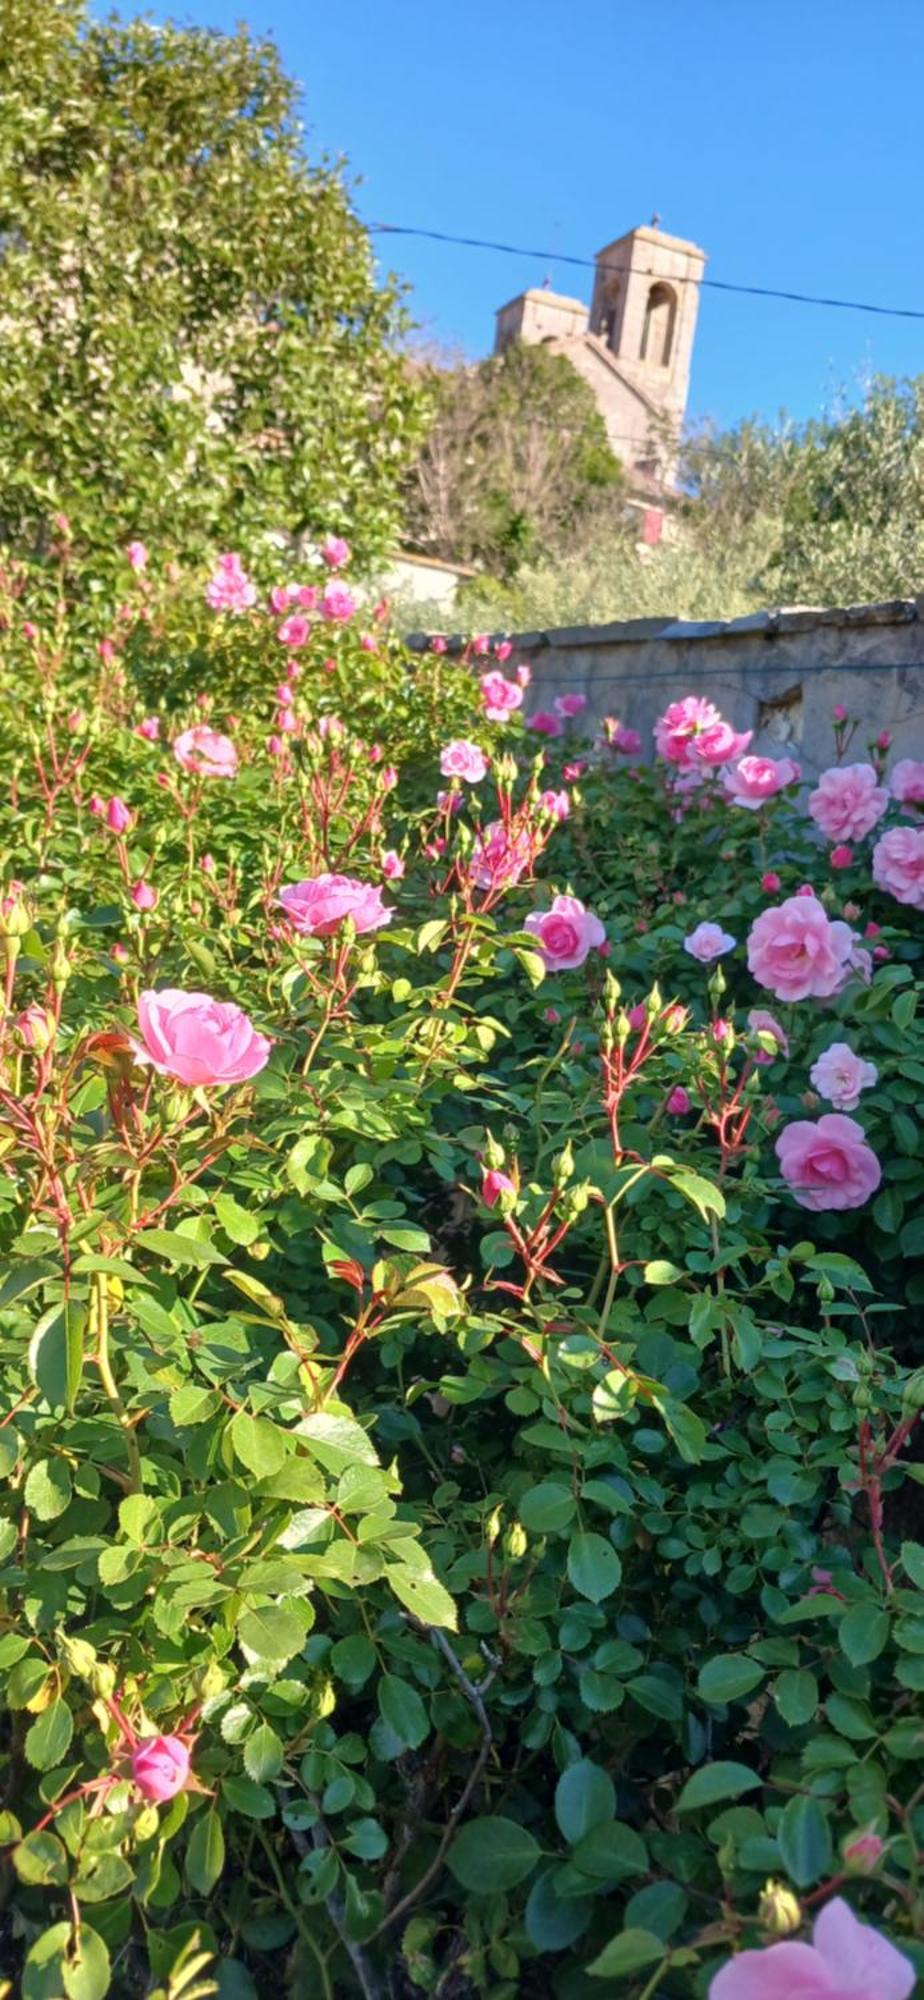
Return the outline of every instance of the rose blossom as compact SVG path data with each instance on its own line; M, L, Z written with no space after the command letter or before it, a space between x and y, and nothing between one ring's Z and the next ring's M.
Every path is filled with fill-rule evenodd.
M810 1071L810 1080L820 1096L832 1104L837 1111L851 1111L858 1105L861 1092L875 1085L878 1079L878 1070L875 1065L862 1059L845 1042L834 1042L817 1058Z
M830 866L835 869L841 870L851 866L853 859L853 850L848 844L839 844L832 848L829 857Z
M911 759L903 759L896 763L890 777L889 786L893 799L906 806L924 806L924 762Z
M508 681L502 673L495 669L481 676L480 684L485 716L492 721L505 721L513 711L521 707L523 700L523 690L516 683Z
M735 947L737 940L725 931L716 923L703 921L683 940L683 948L691 956L705 964L722 955Z
M294 650L303 646L309 638L311 630L309 619L303 613L294 613L284 618L277 628L276 635L282 644Z
M431 651L438 656L445 655L448 650L448 641L446 637L440 633L431 637L430 647Z
M463 800L461 792L455 789L438 791L436 798L436 804L441 810L451 813L459 812L462 808Z
M774 871L766 871L761 878L761 887L764 892L774 894L778 892L782 885L780 876Z
M346 540L330 533L320 547L320 554L323 561L330 569L335 570L342 568L349 562L351 553L350 546Z
M496 1169L489 1169L484 1172L482 1182L481 1197L486 1206L494 1208L503 1194L516 1195L515 1183L508 1175Z
M136 726L134 733L143 740L154 741L159 740L161 724L160 718L156 716L151 716L143 719L141 723Z
M754 1053L754 1060L763 1067L770 1064L775 1060L776 1051L788 1057L789 1051L789 1041L785 1031L776 1019L769 1011L762 1009L751 1009L747 1017L749 1029L755 1034L762 1034L773 1039L776 1045L775 1053L758 1047Z
M812 891L807 896L799 893L762 912L753 923L747 942L748 966L754 978L780 1000L796 1000L808 997L827 997L839 991L848 978L855 944L854 934L846 923L830 920Z
M639 732L632 728L627 727L617 722L607 739L609 747L624 754L630 755L640 753L642 746L642 740Z
M405 862L395 850L389 850L384 853L382 861L382 872L387 880L401 880L405 873Z
M737 732L722 718L694 735L690 745L691 761L713 766L725 765L735 758L740 758L747 749L753 735L753 731Z
M839 1112L826 1113L815 1123L805 1120L791 1122L781 1131L775 1147L782 1175L800 1206L816 1211L849 1209L863 1205L880 1185L881 1167L856 1120Z
M872 871L874 883L902 904L917 909L924 909L924 831L916 828L899 827L888 831L879 838L873 850Z
M323 617L332 622L347 622L355 615L356 603L350 591L343 585L332 579L326 583L320 599L320 607Z
M524 928L536 938L538 951L549 971L578 967L583 964L592 948L598 948L606 942L605 928L600 919L587 910L576 897L559 895L554 898L549 911L531 913L525 920Z
M293 583L273 585L268 594L269 607L275 614L280 615L286 611L291 603L297 601L298 595L298 586Z
M132 1777L135 1785L145 1799L155 1803L166 1802L184 1789L188 1781L190 1770L190 1754L184 1742L178 1736L168 1735L141 1740L134 1747L131 1759Z
M117 835L123 834L130 826L132 822L132 815L130 810L122 799L116 795L110 798L105 810L106 826Z
M558 822L562 822L570 816L570 801L566 791L547 790L540 795L538 803L543 810L548 813Z
M375 931L391 922L393 911L382 903L380 887L337 873L324 873L281 889L278 900L295 930L304 935L324 937L333 935L349 918L359 934Z
M155 909L159 900L157 890L142 878L134 883L130 892L132 904L141 911L149 911Z
M139 572L146 568L149 558L148 550L143 542L139 540L133 540L127 546L125 552L129 564L134 571Z
M516 668L516 679L519 686L524 690L531 684L532 676L532 669L527 663L520 663Z
M148 1065L190 1087L231 1084L244 1082L262 1070L269 1058L271 1042L256 1031L246 1012L232 1003L217 1001L206 993L169 989L142 992L137 1004L141 1041L130 1042L137 1062Z
M537 711L527 720L527 727L537 733L544 735L549 738L556 738L561 736L563 732L563 726L561 720L553 713L549 711Z
M555 711L562 717L568 719L574 718L583 712L587 705L587 699L585 695L578 693L571 693L555 697L553 704Z
M828 840L839 842L863 839L888 808L888 792L878 784L875 770L871 764L859 763L832 767L822 774L817 786L808 798L808 811Z
M440 757L440 769L443 776L457 777L476 784L485 778L488 767L488 760L479 746L467 739L455 739L443 748Z
M691 1101L688 1093L683 1086L677 1085L670 1092L666 1101L666 1108L669 1113L680 1116L687 1114L691 1107Z
M533 857L532 841L523 829L511 835L500 820L490 823L474 844L469 869L469 876L474 885L483 889L494 890L515 885L530 865Z
M756 810L785 787L795 782L800 775L800 766L789 759L776 760L769 757L752 755L742 757L736 766L723 771L722 784L732 804L751 810Z
M216 569L206 587L206 600L212 610L240 613L252 607L256 601L257 589L245 573L239 554L229 553L219 557Z
M670 762L686 767L697 760L710 764L726 763L746 752L752 732L739 734L723 719L714 704L701 697L687 696L670 704L655 726L655 741L658 752Z
M496 642L494 648L494 655L498 662L503 663L509 658L513 650L513 646L510 640L505 639Z
M908 2000L916 1985L916 1972L908 1959L874 1928L861 1922L839 1896L827 1904L815 1920L811 1944L788 1940L737 1954L711 1980L708 2000Z
M226 779L234 778L238 768L238 759L235 747L229 738L204 723L185 730L173 741L174 756L184 769L197 775Z

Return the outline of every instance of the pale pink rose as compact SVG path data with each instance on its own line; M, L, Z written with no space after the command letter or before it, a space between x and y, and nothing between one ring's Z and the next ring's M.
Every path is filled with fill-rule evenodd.
M139 572L146 568L149 558L148 550L143 542L139 540L133 540L127 545L125 553L130 566L134 571Z
M455 739L444 747L440 756L440 769L443 776L457 777L475 785L485 778L489 761L479 746L467 739Z
M239 554L229 553L220 557L215 571L207 584L205 594L207 602L212 610L240 613L252 607L256 601L257 589L245 572Z
M515 1184L509 1176L497 1169L489 1169L484 1172L482 1181L481 1196L484 1203L490 1208L496 1206L501 1196L505 1194L517 1195Z
M527 727L535 732L555 739L563 734L563 726L561 721L554 713L547 711L538 711L528 719Z
M488 634L475 634L471 641L471 647L472 653L476 656L484 656L490 651L490 640Z
M323 617L331 622L346 623L352 618L356 610L356 602L350 591L342 584L332 579L325 584L320 600L320 607Z
M740 758L747 749L753 735L752 731L736 732L728 722L721 718L716 722L693 735L689 747L691 761L714 767L725 765L735 758Z
M686 952L700 962L706 964L735 948L737 941L733 936L727 933L716 923L703 921L683 940L683 947Z
M563 718L571 719L581 714L587 706L587 699L585 695L578 693L571 693L555 697L553 705L557 713Z
M893 799L906 806L924 806L924 762L911 759L902 759L895 765L890 778L890 789Z
M309 619L300 612L286 616L277 628L276 636L282 644L293 650L302 647L310 637L311 629Z
M818 1094L840 1111L851 1111L858 1105L862 1091L875 1085L878 1080L878 1069L873 1063L863 1060L845 1042L834 1042L816 1060L809 1073L811 1082Z
M532 678L532 669L527 663L520 663L516 669L516 679L519 686L524 690L530 686Z
M141 1042L131 1041L136 1060L191 1087L223 1085L244 1082L262 1070L269 1058L271 1042L256 1031L246 1012L232 1003L221 1002L204 993L167 989L142 992L137 1006Z
M159 899L156 889L142 878L134 883L130 892L132 904L140 911L150 911L156 908Z
M481 676L480 685L485 715L488 719L501 722L507 720L511 713L522 706L523 698L523 689L515 683L508 681L502 673L495 669Z
M775 1147L782 1175L800 1206L814 1211L849 1209L863 1205L880 1185L881 1167L856 1119L834 1111L813 1122L805 1120L791 1122L781 1131Z
M384 853L382 863L382 872L387 880L401 880L405 874L405 862L395 850L389 850Z
M133 732L143 740L154 741L159 740L161 724L160 718L156 716L151 716L143 719Z
M823 773L808 800L809 813L827 839L836 842L862 839L876 824L888 808L888 793L878 782L874 766L864 763L832 767Z
M816 896L797 894L762 912L751 927L747 947L749 969L756 980L781 1000L797 1000L809 997L828 997L840 990L848 978L855 944L854 934L846 923L830 920Z
M294 691L292 686L288 683L283 682L277 685L275 692L275 699L282 707L290 707L294 701Z
M480 888L494 890L515 885L530 865L533 857L532 843L527 833L522 830L512 836L500 821L491 822L474 844L469 870L470 880Z
M772 1038L777 1047L775 1053L761 1047L754 1050L755 1061L762 1066L770 1065L776 1058L777 1052L787 1057L789 1053L789 1042L787 1034L781 1025L769 1011L762 1009L751 1009L747 1017L749 1029L756 1035L760 1034Z
M296 594L296 599L301 610L308 612L316 610L320 597L320 593L317 587L310 585L302 585L297 587Z
M908 2000L916 1985L916 1973L909 1960L875 1929L861 1922L840 1896L827 1904L814 1923L812 1945L787 1940L759 1949L738 1953L712 1978L708 2000Z
M670 1091L666 1103L666 1110L673 1115L682 1116L689 1113L691 1106L691 1101L688 1093L683 1086L677 1085Z
M732 804L751 810L756 810L800 776L800 766L791 760L751 755L742 757L736 766L723 770L722 785Z
M540 795L539 802L540 807L557 821L562 822L570 816L570 801L566 791L547 790Z
M590 951L603 945L606 939L605 926L576 897L560 895L554 898L549 911L532 913L526 918L524 928L536 938L538 951L548 970L553 971L576 967L584 963Z
M304 935L324 937L333 935L349 919L359 934L373 932L390 923L394 912L382 903L380 887L335 872L322 874L282 888L278 900L294 930Z
M117 835L122 835L132 824L132 813L123 800L117 796L113 796L108 802L105 810L106 826Z
M587 767L587 759L580 759L564 763L561 774L567 783L578 782L583 775Z
M320 547L320 555L327 566L333 570L337 570L345 566L349 562L351 553L350 546L347 541L330 533Z
M901 904L917 909L924 909L924 829L900 827L891 830L882 835L874 847L872 859L873 879L877 886L891 895Z
M174 740L173 751L176 759L185 770L197 775L225 779L234 778L238 768L238 759L235 747L229 738L204 723L185 730Z
M131 1764L133 1781L143 1798L155 1803L165 1803L184 1789L188 1781L190 1772L190 1753L184 1742L178 1736L168 1735L138 1741L132 1753Z

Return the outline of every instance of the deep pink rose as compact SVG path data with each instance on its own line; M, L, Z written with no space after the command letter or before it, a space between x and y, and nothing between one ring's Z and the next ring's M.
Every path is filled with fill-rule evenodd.
M768 1065L774 1061L778 1052L787 1057L789 1053L789 1042L785 1031L781 1025L769 1011L762 1009L751 1009L748 1014L748 1026L755 1035L761 1034L772 1039L776 1046L774 1051L758 1047L755 1051L755 1061L762 1066Z
M504 1194L516 1195L515 1183L507 1174L495 1169L485 1170L483 1175L481 1191L482 1200L488 1208L493 1208Z
M349 918L359 934L375 931L391 922L393 910L383 904L379 887L337 873L325 873L282 888L278 900L294 929L304 935L324 937L333 935Z
M667 1097L666 1106L667 1111L673 1115L681 1116L689 1114L691 1106L691 1101L688 1093L683 1086L677 1085L672 1089Z
M924 762L911 759L902 759L895 765L890 778L890 789L893 799L906 806L924 806Z
M655 739L657 751L669 761L685 768L693 764L720 765L742 755L750 742L752 732L738 733L727 723L713 704L702 697L688 696L671 704L655 725Z
M854 934L846 923L831 920L814 894L797 894L762 912L753 923L747 945L749 969L756 980L781 1000L797 1000L809 997L828 997L841 989L849 975L855 944Z
M270 590L268 596L269 608L277 615L282 615L298 597L298 586L292 583L274 585Z
M448 640L443 634L436 634L431 638L430 645L430 650L438 656L445 655L448 650Z
M709 2000L908 2000L916 1985L916 1973L909 1960L875 1929L861 1922L840 1896L827 1904L815 1921L811 1945L790 1940L739 1953L723 1967L710 1983Z
M890 830L881 836L873 849L872 868L874 883L902 904L917 909L924 909L924 829L900 827Z
M834 1111L813 1122L807 1120L793 1121L781 1131L775 1146L782 1175L800 1206L816 1211L849 1209L863 1205L880 1185L881 1167L856 1119Z
M537 711L527 720L527 727L536 733L542 734L549 738L559 738L563 732L563 725L559 717L549 711Z
M159 898L155 888L143 879L139 879L133 885L130 893L133 904L139 911L150 911L156 908Z
M494 655L498 662L503 663L509 658L513 650L512 641L504 639L496 642L494 648Z
M286 616L277 628L276 636L282 644L293 650L302 647L310 637L311 628L309 619L300 612Z
M878 1080L878 1069L873 1063L863 1060L845 1042L834 1042L817 1058L809 1073L811 1083L820 1096L830 1103L839 1111L851 1111L858 1105L862 1091L875 1085Z
M469 868L470 879L477 886L484 889L496 889L515 885L529 866L533 857L532 843L524 830L511 836L500 820L491 823L475 842Z
M608 739L609 746L619 752L629 755L634 755L640 753L642 746L642 740L638 731L627 727L617 722Z
M239 554L229 553L219 558L217 567L206 587L206 601L213 610L240 613L252 607L256 601L257 589L245 572Z
M167 989L142 992L137 1006L141 1041L131 1041L136 1060L191 1087L231 1084L246 1081L264 1068L271 1050L271 1041L256 1031L246 1012L232 1003L217 1001L205 993Z
M513 711L521 707L523 700L523 689L514 682L510 682L500 671L492 670L481 676L480 684L485 716L492 721L506 721Z
M238 768L238 759L235 747L229 738L204 723L183 731L173 742L174 756L184 769L197 775L226 779L234 778Z
M130 810L122 799L114 795L108 802L105 812L106 824L109 829L118 835L123 834L130 826L132 822L132 815Z
M169 1735L155 1737L139 1741L132 1752L131 1765L134 1784L145 1799L155 1803L166 1802L185 1789L190 1773L190 1754L184 1742L177 1736Z
M582 713L587 705L587 699L585 695L578 693L571 693L555 697L553 707L562 718L571 719Z
M848 844L840 843L830 851L829 860L831 867L837 870L841 870L851 866L853 859L853 850Z
M605 926L576 897L559 895L554 898L549 911L532 913L526 918L524 928L536 938L538 951L548 970L552 971L581 966L592 949L601 947L606 939Z
M477 783L484 779L488 768L488 759L479 746L467 739L455 739L444 747L440 756L440 770L445 777L458 777L472 783Z
M832 767L822 774L817 786L808 798L808 810L823 834L831 841L840 842L865 838L888 808L888 792L879 784L873 766L865 763Z
M348 622L353 616L356 610L356 603L350 591L343 585L332 579L326 583L320 599L320 608L325 620L341 623Z
M349 562L351 552L349 543L341 537L331 534L326 537L320 548L320 553L323 560L330 569L335 570L342 568Z
M708 963L736 947L736 939L715 923L703 921L683 940L683 948L690 955L702 963Z
M723 787L732 804L751 810L756 810L800 776L800 766L791 760L750 755L742 757L736 766L724 770L722 776Z
M766 893L774 894L778 892L782 885L780 876L774 871L766 871L761 878L761 888Z
M401 880L405 873L405 862L395 850L389 850L384 853L382 861L382 872L387 880Z

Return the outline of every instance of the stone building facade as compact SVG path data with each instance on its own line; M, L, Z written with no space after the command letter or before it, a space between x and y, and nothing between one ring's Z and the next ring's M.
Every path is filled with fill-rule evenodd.
M598 252L591 305L544 288L529 289L503 306L497 314L495 352L500 354L515 341L541 343L566 356L592 389L613 450L623 463L636 507L649 513L670 498L675 475L676 447L686 408L701 283L707 254L692 242L666 234L654 225L633 229Z

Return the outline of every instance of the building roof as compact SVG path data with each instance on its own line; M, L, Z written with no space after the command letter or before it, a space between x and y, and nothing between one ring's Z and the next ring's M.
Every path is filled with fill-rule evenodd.
M693 241L673 236L649 226L640 226L626 232L606 245L596 253L598 260L606 255L607 251L614 249L633 239L649 242L663 249L678 251L708 261L706 252Z
M507 310L509 306L517 305L522 299L537 299L587 314L588 309L586 301L557 293L542 285L526 288L514 296L497 310L498 315Z

